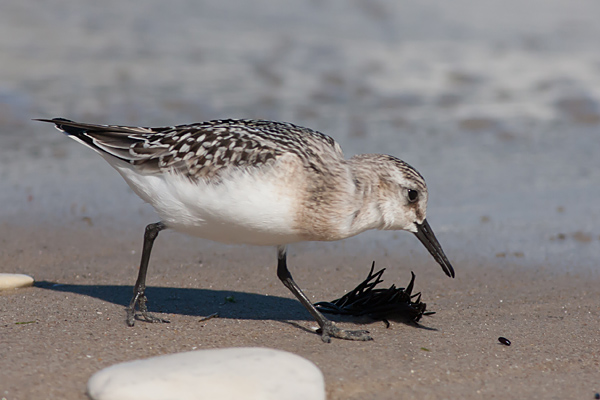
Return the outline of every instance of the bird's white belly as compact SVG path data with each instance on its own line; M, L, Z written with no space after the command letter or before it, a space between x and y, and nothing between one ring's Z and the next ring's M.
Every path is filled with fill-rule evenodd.
M142 175L125 166L116 168L135 192L144 200L153 206L167 226L177 231L224 243L233 243L263 245L278 245L302 241L294 227L297 209L299 202L294 197L295 193L276 179L270 179L263 173L252 175L246 172L240 172L218 184L207 184L203 182L193 182L186 178L175 174L155 175Z

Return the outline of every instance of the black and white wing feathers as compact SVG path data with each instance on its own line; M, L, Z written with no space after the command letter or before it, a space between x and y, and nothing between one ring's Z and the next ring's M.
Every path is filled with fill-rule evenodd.
M105 156L110 156L130 164L143 173L157 173L169 171L182 174L192 179L212 179L232 168L248 168L259 167L269 163L286 153L293 153L306 162L307 166L318 172L322 156L334 156L343 158L342 152L338 144L330 137L319 132L287 123L257 120L217 120L194 124L155 128L89 124L76 122L60 118L38 120L55 124L57 128L76 140Z

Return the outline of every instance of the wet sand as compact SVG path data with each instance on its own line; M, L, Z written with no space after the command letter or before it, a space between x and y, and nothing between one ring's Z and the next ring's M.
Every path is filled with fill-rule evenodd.
M311 330L317 324L276 278L274 249L222 246L174 234L162 234L157 241L148 281L150 309L168 318L171 324L151 324L138 321L134 328L124 325L125 309L135 277L143 226L111 229L95 227L90 221L74 220L65 226L3 226L0 234L2 267L33 275L38 283L33 287L0 293L2 338L2 396L8 399L85 399L85 383L94 372L118 362L183 351L238 346L263 346L294 352L316 363L325 374L328 399L381 399L572 398L591 399L598 390L600 336L598 332L599 277L595 274L563 274L548 266L526 269L503 258L495 265L487 261L456 264L457 279L447 279L434 261L425 256L412 258L409 264L398 254L386 254L376 249L365 252L352 251L353 239L340 244L305 244L291 247L290 270L312 300L330 300L352 288L365 277L373 258L379 267L387 267L384 285L405 286L412 270L417 273L416 288L435 315L423 318L420 328L395 321L388 330L381 321L366 325L375 341L362 343L337 340L325 345ZM221 317L200 322L201 317L217 311ZM513 341L510 348L497 342L501 335ZM357 324L344 321L341 325L350 329Z

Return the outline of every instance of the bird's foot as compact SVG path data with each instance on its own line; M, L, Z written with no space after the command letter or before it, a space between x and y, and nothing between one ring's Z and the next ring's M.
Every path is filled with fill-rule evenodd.
M364 330L345 330L338 327L331 321L327 320L325 323L317 332L321 334L322 341L326 343L330 343L332 337L348 340L361 341L368 341L373 340L368 331Z
M160 318L153 315L148 312L146 302L147 304L147 299L144 293L136 293L132 299L129 306L126 308L127 314L127 325L131 327L135 325L135 320L138 319L148 322L153 323L168 323L171 321L164 319ZM139 309L139 317L136 313L136 305Z

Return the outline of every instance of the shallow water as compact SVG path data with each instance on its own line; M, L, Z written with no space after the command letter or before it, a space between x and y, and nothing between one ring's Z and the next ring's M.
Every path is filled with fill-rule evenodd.
M46 125L29 120L59 116L91 122L120 124L167 125L217 118L266 118L293 122L331 134L348 153L381 152L397 155L416 167L426 177L430 191L429 220L452 261L484 259L500 264L545 265L568 271L597 270L600 251L600 184L600 57L598 53L600 4L596 1L482 1L475 5L468 1L414 3L406 1L297 1L290 4L267 0L234 4L211 1L144 2L144 8L116 1L98 3L60 0L44 3L25 1L5 6L0 16L0 183L0 219L33 223L38 220L64 222L89 218L96 223L136 220L154 221L153 211L141 203L103 160ZM363 235L362 245L377 243L402 253L420 247L411 235L385 232Z

